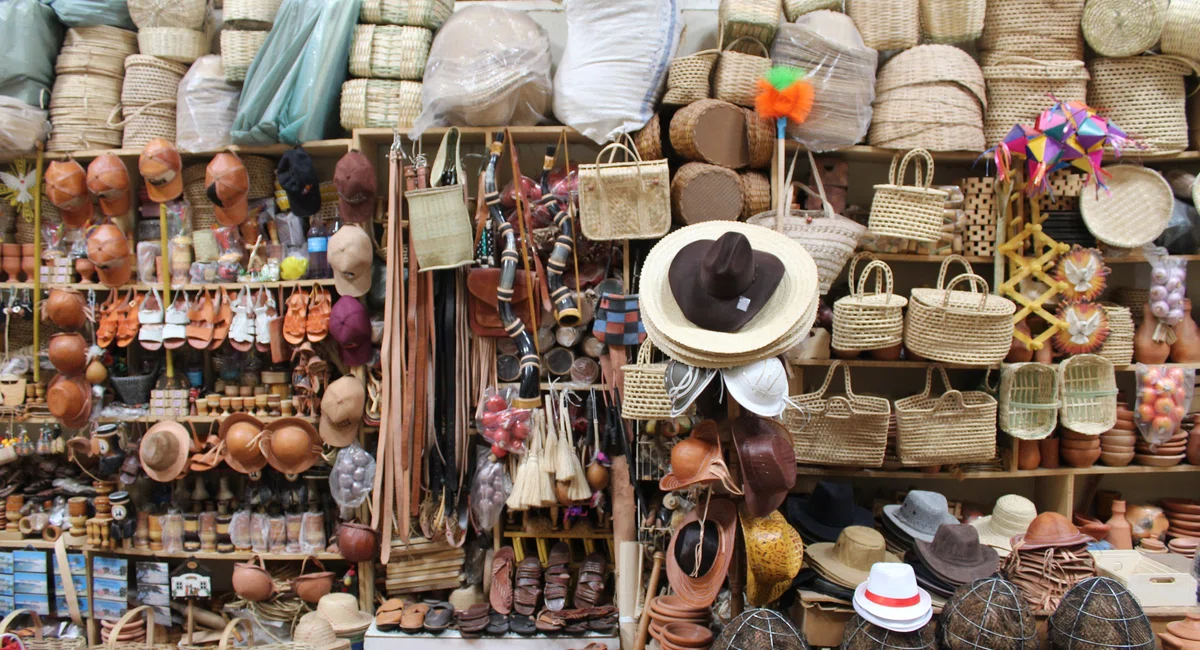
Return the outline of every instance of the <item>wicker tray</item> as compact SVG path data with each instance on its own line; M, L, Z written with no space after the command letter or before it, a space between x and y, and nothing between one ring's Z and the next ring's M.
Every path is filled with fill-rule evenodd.
M1084 354L1070 357L1059 364L1059 378L1061 402L1060 419L1063 426L1069 430L1088 435L1098 435L1112 429L1116 422L1117 396L1115 370L1112 361L1098 355Z
M1107 168L1111 175L1108 192L1084 192L1080 197L1080 212L1089 231L1100 241L1111 246L1126 248L1138 248L1158 238L1166 227L1174 210L1174 198L1169 184L1164 177L1155 170L1135 165L1116 165ZM1138 214L1136 219L1129 218L1129 214Z

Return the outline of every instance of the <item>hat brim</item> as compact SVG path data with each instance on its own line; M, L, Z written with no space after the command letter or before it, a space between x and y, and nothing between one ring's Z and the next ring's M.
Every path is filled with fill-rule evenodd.
M182 424L172 420L163 420L153 426L144 434L143 438L158 431L165 431L173 435L178 443L179 452L169 467L164 470L157 470L149 466L139 454L139 460L143 469L149 477L158 482L166 483L175 480L182 472L188 461L191 441L188 432Z
M680 599L689 607L700 609L710 608L725 580L733 554L736 534L736 508L732 502L723 498L715 498L707 503L707 521L713 521L720 531L720 543L711 567L703 576L693 578L683 571L676 558L676 544L682 530L690 523L698 523L700 514L706 509L699 505L691 511L672 535L667 555L667 571L668 581Z
M148 182L144 183L147 193L152 202L161 203L171 201L177 199L182 193L183 188L182 173L177 171L170 182L160 186Z
M364 201L357 203L353 203L339 197L338 204L339 214L343 221L349 221L361 223L368 222L373 218L375 213L376 200L374 196L371 200Z
M258 458L252 464L244 464L229 453L227 444L223 459L231 468L240 473L249 474L261 471L267 464L266 456L262 453L260 444ZM223 418L219 423L218 434L219 439L224 442L230 427L240 422L247 422L255 424L261 432L264 426L260 419L246 413L234 413Z
M96 272L101 283L111 288L115 288L120 287L128 283L132 275L132 267L127 256L124 262L105 268L95 267Z
M853 602L856 611L870 622L893 631L902 632L909 632L920 628L931 620L932 610L932 600L929 592L917 586L919 600L918 604L905 607L894 607L882 605L871 601L866 598L865 593L868 585L865 580L855 590Z
M816 319L817 311L817 301L814 287L814 299L800 320L778 340L745 353L730 355L714 352L712 347L700 350L685 348L657 328L650 315L642 310L642 322L647 335L654 345L671 358L699 368L709 368L724 369L752 363L783 354L804 340Z
M702 374L700 380L693 383L690 389L676 396L672 402L672 411L681 413L687 410L691 405L704 391L710 385L717 373L716 369L700 368L694 369ZM674 368L687 368L691 367L682 362L671 360L668 364L666 379L669 391L672 383L671 377Z
M263 431L266 436L266 442L263 446L267 462L271 467L284 474L300 474L311 468L320 456L321 440L317 429L306 419L295 417L285 417L273 421L263 427ZM308 434L310 442L310 453L303 459L294 463L287 463L275 455L273 447L273 433L289 426L295 426L300 428Z
M329 421L323 412L319 425L319 433L322 440L327 444L333 447L344 447L348 446L356 440L361 427L361 420L357 420L351 424L343 427L340 427Z
M116 217L123 216L129 212L132 203L131 196L131 192L126 191L122 193L121 197L115 199L99 198L98 201L102 213L111 217Z
M825 542L834 542L845 527L857 525L871 528L875 528L875 519L871 511L852 503L846 505L850 512L851 522L842 527L829 526L821 523L815 519L810 509L812 500L808 498L795 498L796 506L792 507L792 501L788 501L787 516L805 532L810 533L812 537Z
M806 550L806 556L808 561L819 573L832 581L848 588L854 588L866 581L869 576L869 567L865 570L860 570L849 566L838 560L834 554L835 543L830 542L825 542L809 545ZM883 562L896 563L901 561L899 557L892 553L885 551Z
M1085 545L1096 542L1093 538L1083 533L1079 533L1075 536L1067 539L1044 542L1025 542L1026 534L1021 534L1013 537L1011 541L1011 547L1013 551L1020 550L1036 550L1048 548L1054 548Z
M687 244L676 253L670 264L667 275L671 293L685 316L693 323L705 329L721 332L736 332L755 317L765 305L778 286L785 272L784 264L773 254L757 250L751 252L755 267L753 280L740 295L727 298L720 298L709 293L700 280L704 260L717 240L698 240Z
M245 194L242 194L240 199L230 202L223 207L214 205L215 218L222 226L237 226L246 221L248 214L248 200Z
M370 271L358 275L360 276L351 280L344 277L343 274L335 270L333 273L334 284L338 293L343 296L360 297L368 293L372 284L372 277Z
M999 556L995 550L987 546L983 546L981 558L979 562L969 565L958 565L937 556L932 552L932 543L921 540L915 540L914 551L917 557L926 568L937 577L950 584L955 585L967 584L975 580L985 578L995 573L999 568Z
M340 622L329 620L335 634L340 636L345 635L352 635L364 631L370 627L373 617L365 612L360 611L355 612L353 621Z
M902 506L901 504L890 504L883 507L883 515L893 524L902 531L910 536L915 540L930 542L933 540L933 533L927 534L914 528L908 524L898 519L897 514ZM959 521L947 512L945 517L939 525L952 524L957 524Z

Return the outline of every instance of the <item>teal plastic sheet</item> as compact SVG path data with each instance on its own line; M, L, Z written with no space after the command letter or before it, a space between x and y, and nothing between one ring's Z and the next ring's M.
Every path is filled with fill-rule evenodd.
M49 102L49 94L55 78L55 62L63 40L64 30L50 5L38 0L0 0L0 43L4 43L5 54L0 57L0 95L12 97L32 106L46 108Z
M136 29L128 10L126 0L50 0L49 3L57 15L59 20L68 27L81 27L103 25L111 26L131 30Z
M232 132L233 143L244 145L266 145L278 142L293 144L322 139L337 129L341 87L346 77L351 40L360 9L360 0L284 0L264 44L249 67Z

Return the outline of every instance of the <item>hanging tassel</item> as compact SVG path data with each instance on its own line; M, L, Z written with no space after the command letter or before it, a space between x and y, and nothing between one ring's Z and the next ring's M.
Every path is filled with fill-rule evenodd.
M544 454L545 464L544 462L543 471L553 476L556 471L556 462L558 451L558 438L554 428L553 405L552 396L548 395L544 398L545 410L547 417L547 434L545 443Z
M536 472L531 472L534 478L534 484L535 490L533 502L538 507L549 507L557 504L557 498L554 488L554 480L550 473L543 470L543 462L548 464L549 460L543 460L544 446L544 440L546 439L547 423L546 413L539 409L534 415L534 419L538 424L534 449L535 458L530 462L535 464Z

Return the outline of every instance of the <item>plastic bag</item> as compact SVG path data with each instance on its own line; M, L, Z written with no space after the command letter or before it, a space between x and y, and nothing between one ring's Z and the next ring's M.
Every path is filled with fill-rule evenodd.
M179 84L177 95L176 114L176 146L182 152L216 151L231 145L231 130L237 111L241 90L240 86L226 81L224 76L221 55L204 55L194 62Z
M349 519L352 514L351 510L361 505L372 490L376 467L376 462L372 455L362 448L356 441L339 451L329 477L329 485L334 501L342 508L342 519Z
M1144 439L1153 446L1164 444L1178 432L1191 403L1194 388L1195 370L1172 366L1149 366L1139 363L1136 370L1137 386L1137 399L1134 414L1136 424Z
M771 61L777 65L789 65L808 71L807 79L813 86L815 99L813 109L804 124L789 126L788 135L817 152L851 146L862 140L866 134L872 118L878 53L865 45L851 18L843 14L826 10L820 10L800 16L795 23L781 25L771 50Z
M1195 209L1190 203L1176 198L1174 202L1173 213L1164 232L1154 241L1155 245L1163 247L1172 255L1185 255L1194 253L1200 245L1200 229L1197 229L1197 222L1200 217Z
M559 121L599 143L615 140L623 133L631 133L642 128L654 114L665 84L667 70L680 42L683 24L678 3L672 0L642 0L619 2L608 0L573 0L566 4L567 33L566 46L554 78L554 112Z
M14 152L30 152L36 149L37 144L45 140L49 131L48 112L37 108L12 97L0 96L0 150Z
M173 512L168 514L160 516L160 522L162 533L163 552L167 554L180 553L184 550L183 543L184 528L183 517L179 512Z
M8 0L0 3L0 42L5 43L5 56L0 59L0 95L11 97L33 107L48 107L50 91L55 79L55 62L63 40L63 28L49 4L33 0Z
M488 388L478 406L476 426L482 436L491 446L491 452L499 458L503 458L509 453L523 454L525 450L525 442L530 432L530 411L526 409L518 409L510 407L511 390L505 389Z
M130 30L136 29L129 12L126 0L49 0L50 5L61 22L69 27L82 27L104 25Z
M300 544L300 552L306 555L315 555L325 552L327 544L324 522L324 515L320 512L305 512L302 518Z
M492 6L468 6L451 16L434 38L423 78L422 95L423 110L409 134L415 138L429 128L439 126L502 126L535 125L549 115L552 96L550 39L544 29L525 13Z
M1164 249L1147 247L1145 251L1146 260L1151 264L1151 285L1149 295L1149 309L1158 322L1152 337L1154 341L1163 341L1172 345L1175 341L1173 327L1181 322L1185 315L1184 301L1186 289L1187 271L1186 261L1180 258L1167 256Z
M505 503L512 489L512 483L505 470L503 462L498 459L487 449L477 449L477 469L471 487L470 499L472 514L479 531L490 531L498 523Z
M250 529L252 549L255 553L265 553L269 551L268 521L269 517L264 513L253 513L251 516L251 524Z

